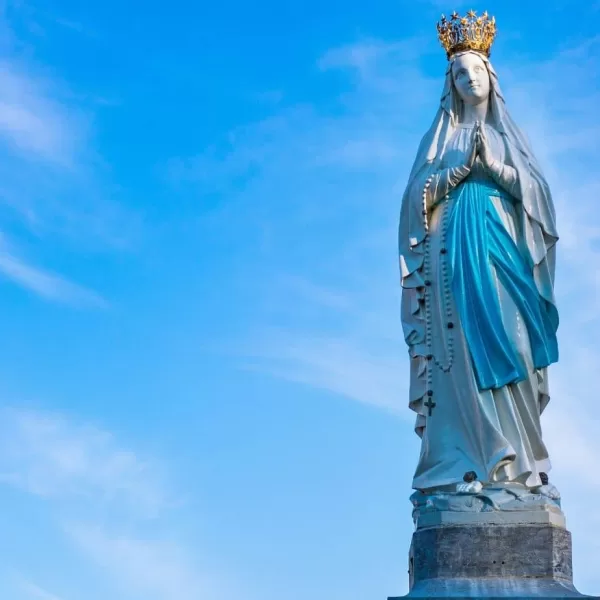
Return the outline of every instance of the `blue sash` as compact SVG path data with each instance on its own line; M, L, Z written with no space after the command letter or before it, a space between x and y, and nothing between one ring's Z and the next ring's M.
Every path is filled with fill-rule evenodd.
M519 248L505 227L489 196L498 196L509 202L515 202L507 193L488 182L467 180L453 191L446 239L451 269L453 294L471 356L478 385L481 390L499 388L505 385L526 379L528 375L526 367L504 327L496 282L491 267L495 268L496 275L520 311L529 336L534 368L543 368L558 360L557 337L558 315L555 307L540 296L533 277L533 264L528 252Z

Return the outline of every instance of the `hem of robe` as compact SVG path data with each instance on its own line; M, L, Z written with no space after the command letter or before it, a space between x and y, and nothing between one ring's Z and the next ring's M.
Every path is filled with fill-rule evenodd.
M509 445L499 451L488 460L484 470L485 478L482 477L476 466L455 477L450 477L439 479L435 484L431 485L431 479L426 476L426 474L421 474L413 479L412 488L425 493L435 491L441 488L462 483L464 474L469 471L476 471L479 482L492 484L516 481L527 473L526 481L535 476L535 484L529 485L523 482L528 487L535 487L542 484L539 475L540 472L549 473L552 468L550 458L538 459L533 459L530 463L534 465L535 470L523 471L516 479L492 480L490 477L495 471L501 468L509 468L517 459L517 454ZM425 487L418 484L420 479L426 479L429 484ZM499 464L510 459L505 465Z

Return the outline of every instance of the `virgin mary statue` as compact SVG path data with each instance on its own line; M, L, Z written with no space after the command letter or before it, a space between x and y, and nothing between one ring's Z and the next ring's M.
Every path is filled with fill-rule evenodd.
M438 33L449 59L439 109L419 148L403 198L399 229L403 329L410 356L410 408L416 412L416 431L423 441L412 487L425 494L437 490L470 492L464 481L478 483L477 491L506 484L528 491L546 485L550 464L540 425L540 416L549 401L547 367L558 360L557 337L558 318L553 288L557 236L553 203L547 183L527 140L509 114L488 54L495 35L495 20L471 11L463 19L454 14L438 23Z

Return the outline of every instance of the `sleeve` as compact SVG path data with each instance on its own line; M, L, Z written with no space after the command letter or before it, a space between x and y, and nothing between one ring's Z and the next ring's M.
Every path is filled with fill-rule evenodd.
M433 209L439 201L468 176L471 170L468 166L459 166L444 169L434 172L427 180L423 191L424 205L424 211L429 211Z
M494 181L516 199L522 200L518 178L518 173L515 168L494 159L488 167L490 174Z

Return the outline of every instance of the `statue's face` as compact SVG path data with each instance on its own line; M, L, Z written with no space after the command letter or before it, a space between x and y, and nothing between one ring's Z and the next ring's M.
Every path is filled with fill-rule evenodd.
M467 52L456 57L453 62L452 69L452 74L455 86L458 93L461 98L466 104L477 105L484 101L488 98L490 90L490 80L487 68L482 58L475 53L471 52Z

